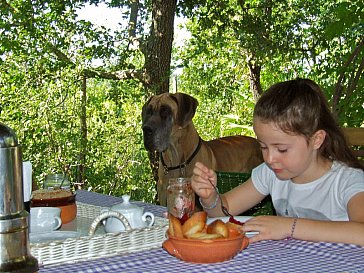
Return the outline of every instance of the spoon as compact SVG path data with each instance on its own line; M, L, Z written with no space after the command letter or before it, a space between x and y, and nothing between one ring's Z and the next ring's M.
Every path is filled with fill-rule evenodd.
M228 209L224 206L223 201L221 197L221 195L218 190L218 189L210 179L208 179L208 180L213 187L217 194L218 194L220 201L221 205L221 209L225 216L228 216L232 218L235 217L229 213Z

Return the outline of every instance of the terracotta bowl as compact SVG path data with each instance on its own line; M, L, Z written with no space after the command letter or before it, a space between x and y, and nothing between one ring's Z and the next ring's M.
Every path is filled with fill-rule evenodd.
M31 203L31 207L59 207L61 210L61 216L62 224L65 224L70 222L74 219L76 218L77 212L77 207L75 201L75 193L70 196L57 198L58 197L46 198L38 199L32 198Z
M226 261L231 259L248 246L249 242L247 237L235 230L230 230L229 238L223 239L215 239L203 240L178 238L168 235L168 239L163 242L163 248L170 254L186 262L199 263L214 263Z
M63 206L59 206L57 207L61 208L61 215L62 223L65 224L70 222L76 218L77 212L77 208L76 203L74 203L67 205Z

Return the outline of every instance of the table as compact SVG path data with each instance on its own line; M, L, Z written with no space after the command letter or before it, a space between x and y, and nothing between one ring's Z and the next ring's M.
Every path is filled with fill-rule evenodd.
M126 272L130 273L139 272L163 273L170 272L210 272L284 272L364 272L364 247L346 244L340 244L321 242L312 242L296 240L289 240L273 241L269 240L251 244L248 248L244 250L231 260L226 262L211 264L195 264L183 262L170 255L162 248L154 249L123 255L86 261L82 261L70 264L47 265L40 267L39 273L48 272L87 273L98 272ZM99 206L111 206L114 204L122 202L122 198L83 191L77 191L77 201ZM145 207L145 209L152 212L157 216L161 216L166 211L165 207L148 204L141 202L135 202L137 205Z

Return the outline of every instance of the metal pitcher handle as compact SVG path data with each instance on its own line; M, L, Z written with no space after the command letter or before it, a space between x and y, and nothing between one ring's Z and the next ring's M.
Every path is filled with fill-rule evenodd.
M109 211L101 214L95 218L90 227L89 233L88 234L89 236L93 236L94 235L97 228L102 221L107 218L112 217L118 218L123 224L125 228L126 231L131 230L131 227L129 222L125 216L118 212L114 211Z

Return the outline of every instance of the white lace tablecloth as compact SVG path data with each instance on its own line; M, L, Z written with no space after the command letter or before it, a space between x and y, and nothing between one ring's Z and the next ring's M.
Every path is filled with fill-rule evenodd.
M296 240L282 240L280 241L264 241L251 244L248 248L244 250L231 260L226 262L211 264L195 264L183 262L170 255L163 248L143 251L127 255L104 258L99 259L68 264L51 265L40 267L39 273L48 272L55 272L70 273L76 272L80 273L123 272L153 272L157 273L176 272L200 273L207 272L211 273L230 272L317 272L359 272L364 273L364 247L354 245L319 242L311 242ZM110 206L123 201L118 197L108 196L86 191L77 191L77 201L99 206ZM161 217L166 208L140 202L136 202L137 205L145 207L145 211L150 211Z

